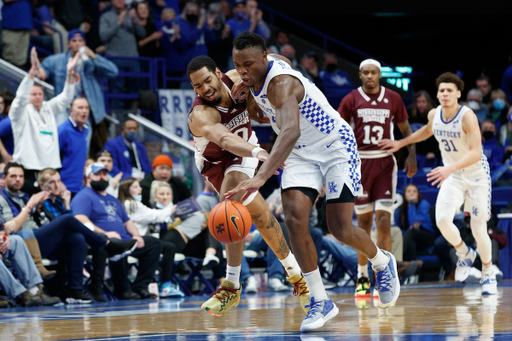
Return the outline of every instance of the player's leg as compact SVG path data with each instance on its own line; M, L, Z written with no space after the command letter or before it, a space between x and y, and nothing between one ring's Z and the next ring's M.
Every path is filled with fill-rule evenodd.
M289 187L282 192L285 223L288 228L291 246L295 253L304 275L310 294L310 307L309 312L301 325L301 332L310 331L321 327L330 319L337 315L339 310L326 294L318 266L318 258L316 249L312 238L309 232L309 218L313 203L318 195L318 191L316 189L301 187Z
M455 274L456 281L463 282L469 274L469 271L474 261L476 254L474 250L466 245L462 239L459 231L457 227L453 222L454 216L464 201L466 189L466 184L458 177L452 175L442 183L436 202L436 223L442 235L455 249L459 258Z
M327 222L330 232L340 241L366 256L371 263L377 279L376 288L379 292L380 300L382 305L386 306L394 303L398 297L400 290L400 286L397 271L396 261L393 255L389 252L380 250L372 241L367 232L359 228L352 225L352 215L354 208L355 197L345 182L348 174L342 171L346 168L335 164L329 168L326 174L326 179L328 186L334 190L327 191ZM355 189L360 185L353 183L356 177L352 176L347 182Z
M482 264L482 294L497 294L497 286L496 275L492 267L492 244L488 233L487 222L490 218L491 192L491 182L487 174L467 176L468 192L465 203L466 211L470 212L471 216L471 227L472 233L476 241Z
M355 297L371 297L370 288L371 286L369 277L368 266L368 258L363 254L358 252L358 264L356 289L355 293ZM374 204L370 202L369 204L356 206L355 210L357 215L358 227L362 229L370 236L372 226L373 222L373 214Z

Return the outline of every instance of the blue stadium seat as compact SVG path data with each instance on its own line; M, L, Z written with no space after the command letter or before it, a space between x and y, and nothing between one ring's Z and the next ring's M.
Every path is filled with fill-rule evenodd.
M405 174L402 173L404 172L399 172L397 178L397 191L403 192L409 181L409 180Z
M427 180L427 176L426 178L427 173L418 173L411 178L411 183L416 185L420 190L431 189L432 187L428 181Z
M436 204L436 202L439 191L437 188L430 188L432 189L421 190L420 192L424 199L428 201L431 206L435 206Z
M495 207L497 213L500 213L501 208L507 207L510 201L512 201L512 186L507 186L509 187L494 187L492 193L492 202Z

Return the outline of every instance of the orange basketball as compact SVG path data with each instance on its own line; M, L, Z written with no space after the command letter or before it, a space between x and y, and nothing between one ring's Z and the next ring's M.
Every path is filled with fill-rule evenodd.
M208 224L210 232L214 238L221 242L226 244L239 242L245 238L249 233L251 229L252 221L251 215L247 209L242 203L236 201L226 200L214 206L209 215Z

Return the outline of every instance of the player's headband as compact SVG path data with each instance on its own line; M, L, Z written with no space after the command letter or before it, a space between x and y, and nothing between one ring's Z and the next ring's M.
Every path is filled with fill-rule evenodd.
M377 60L371 59L367 59L363 61L362 61L360 65L359 70L360 70L366 65L374 65L378 67L380 71L381 67L381 65Z

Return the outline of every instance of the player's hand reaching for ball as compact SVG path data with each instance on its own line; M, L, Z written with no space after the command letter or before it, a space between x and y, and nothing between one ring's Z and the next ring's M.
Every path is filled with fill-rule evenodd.
M450 176L452 172L450 168L448 167L437 167L427 174L427 181L431 182L432 187L437 185L438 189L444 181Z
M387 150L388 154L391 154L397 151L402 148L400 141L398 141L387 139L382 139L378 144L381 149L383 150Z
M239 183L239 185L231 190L224 194L225 198L228 199L235 200L233 198L238 192L246 191L240 200L236 201L243 202L248 199L250 195L258 191L260 187L261 187L265 184L266 180L256 175L255 177L251 179L245 180Z

